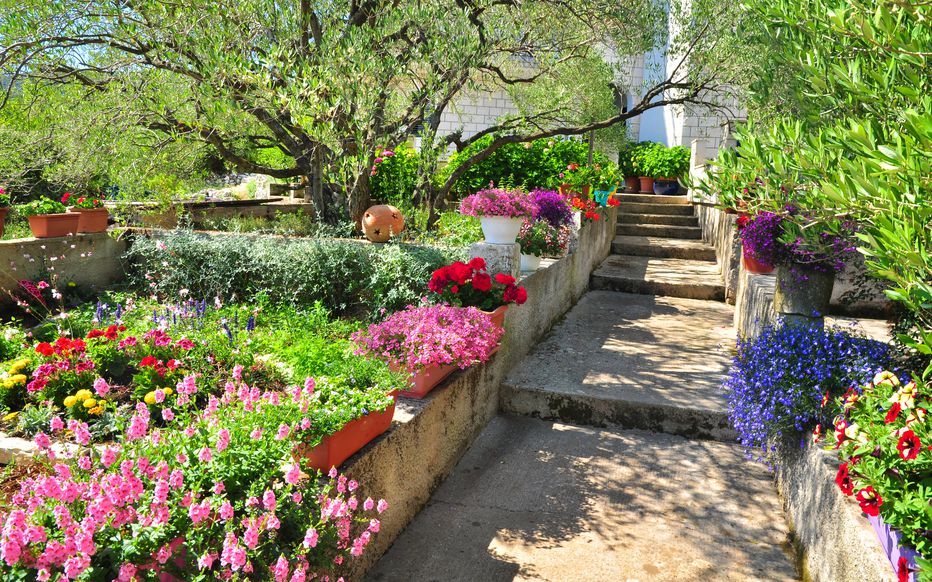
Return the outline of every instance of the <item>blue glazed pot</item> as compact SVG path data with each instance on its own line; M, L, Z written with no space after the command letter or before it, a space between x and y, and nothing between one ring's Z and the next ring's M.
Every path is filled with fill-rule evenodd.
M675 180L670 181L658 179L654 181L653 188L654 195L677 195L679 188L679 183Z

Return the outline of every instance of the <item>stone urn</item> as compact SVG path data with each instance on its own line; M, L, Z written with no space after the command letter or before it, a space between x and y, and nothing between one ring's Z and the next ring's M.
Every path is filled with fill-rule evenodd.
M383 243L388 241L392 236L400 234L404 229L404 219L400 211L392 205L375 205L366 210L361 221L361 227L363 232L367 239L373 242Z
M828 309L834 285L835 275L831 270L827 272L802 265L779 265L776 269L776 285L774 297L774 310L778 315L791 322L812 322L821 321Z

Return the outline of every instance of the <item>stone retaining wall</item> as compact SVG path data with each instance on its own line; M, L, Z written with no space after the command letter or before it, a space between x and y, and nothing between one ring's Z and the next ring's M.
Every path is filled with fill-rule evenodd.
M778 490L783 500L785 512L793 533L794 541L803 571L803 579L812 582L894 582L896 576L870 524L854 500L843 495L833 481L839 464L837 454L824 450L817 444L809 442L804 449L795 444L787 444L779 450L775 476Z
M552 326L588 289L590 272L609 254L614 232L616 212L612 208L607 219L583 228L578 251L525 277L521 282L528 292L528 303L508 309L505 321L506 333L499 351L489 362L455 374L421 401L400 399L391 430L348 461L347 473L364 485L363 495L386 498L391 507L382 517L381 531L362 558L357 561L352 579L357 579L383 555L398 536L429 500L430 496L454 467L476 437L499 410L499 391L502 380L523 358Z
M8 292L19 292L18 281L24 279L35 280L40 279L49 280L54 273L62 286L72 283L84 289L99 291L123 279L124 271L121 258L127 247L121 235L112 231L108 233L81 234L65 237L42 239L29 238L4 240L0 241L0 262L4 275L0 281L0 305L10 305L13 301Z

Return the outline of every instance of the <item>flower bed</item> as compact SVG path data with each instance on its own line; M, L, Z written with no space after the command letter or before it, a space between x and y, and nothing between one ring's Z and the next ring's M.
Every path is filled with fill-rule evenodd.
M361 555L381 524L375 515L387 509L386 502L357 498L358 484L330 471L328 481L306 475L295 447L315 436L315 420L309 412L318 409L320 393L312 379L283 393L263 391L241 381L236 370L233 381L226 384L219 397L211 395L204 409L194 403L209 389L187 375L177 387L188 399L168 418L161 409L163 424L147 405L139 402L121 432L119 443L100 448L88 448L91 438L87 423L53 416L49 435L42 431L36 437L44 470L23 480L19 492L4 502L6 509L1 512L0 555L10 575L41 580L86 576L125 581L150 577L166 580L190 579L194 573L210 579L246 576L287 581L292 576L330 575L345 561ZM51 451L51 438L70 434L78 449L62 458Z

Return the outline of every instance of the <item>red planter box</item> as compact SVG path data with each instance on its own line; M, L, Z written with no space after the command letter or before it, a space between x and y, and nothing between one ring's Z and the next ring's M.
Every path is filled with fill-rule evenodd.
M452 365L446 365L444 366L430 366L420 371L411 373L408 390L399 391L399 395L409 398L418 399L422 399L433 389L448 376L458 369L458 366ZM398 371L399 368L391 364L388 366L394 371Z
M774 266L761 262L743 254L742 259L745 270L751 273L760 274L768 274L774 272Z
M74 213L57 213L53 214L28 216L28 221L34 238L49 238L62 237L74 234L78 232L78 228L80 216Z
M350 422L334 434L324 437L320 443L302 455L311 468L327 471L332 467L337 467L390 427L395 408L394 402L385 411L378 413L371 413Z
M504 319L507 311L511 304L506 304L497 308L493 311L483 311L483 313L491 316L493 325L494 325L500 328L504 328Z
M80 218L78 228L78 232L83 233L95 233L107 231L109 213L106 208L85 209L77 208L70 208L69 212L79 214Z

